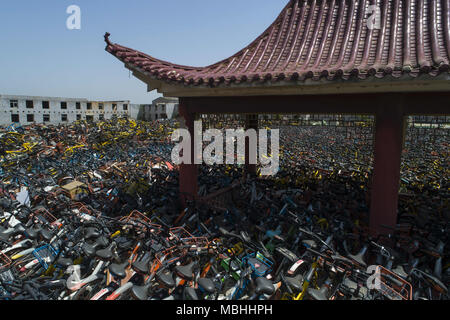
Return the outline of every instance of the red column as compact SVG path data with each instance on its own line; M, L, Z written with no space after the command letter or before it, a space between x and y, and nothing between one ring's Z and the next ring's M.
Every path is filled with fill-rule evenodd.
M402 155L404 128L404 118L400 106L391 105L387 105L380 108L376 115L376 126L374 152L374 168L371 195L370 222L370 228L372 236L389 233L390 230L381 226L384 225L394 227L397 222L398 198L400 179L401 155Z
M191 198L195 198L198 193L198 170L197 165L194 164L194 128L195 114L188 112L186 105L180 102L179 108L179 112L184 118L186 127L189 131L191 136L191 164L181 164L179 171L179 181L180 199L183 205L187 204L186 203L186 199Z

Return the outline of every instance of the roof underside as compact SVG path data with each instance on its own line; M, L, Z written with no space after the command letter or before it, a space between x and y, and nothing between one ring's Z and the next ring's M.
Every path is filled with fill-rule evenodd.
M410 80L421 77L431 80L443 73L444 79L449 80L450 60L450 0L310 0L291 0L270 27L248 46L229 58L206 67L193 67L177 65L157 59L138 51L110 42L108 33L104 36L107 43L106 50L115 56L144 81L155 89L161 83L187 88L236 88L236 86L270 86L281 83L289 85L300 86L307 81L320 83L343 82L350 80L365 82L368 78L394 81L399 78ZM380 10L379 26L374 25L376 13L371 5L375 2Z

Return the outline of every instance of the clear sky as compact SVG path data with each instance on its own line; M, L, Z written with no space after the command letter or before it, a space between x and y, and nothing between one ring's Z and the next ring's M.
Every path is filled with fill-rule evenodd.
M111 41L142 51L157 58L184 65L205 66L229 57L247 45L263 32L276 18L289 0L122 0L0 0L0 94L72 97L105 100L128 99L135 103L148 103L159 96L155 91L147 93L145 84L130 75L121 62L105 51L103 35L107 31L111 33ZM69 5L78 5L81 10L81 30L68 30L66 26L67 15L66 10Z

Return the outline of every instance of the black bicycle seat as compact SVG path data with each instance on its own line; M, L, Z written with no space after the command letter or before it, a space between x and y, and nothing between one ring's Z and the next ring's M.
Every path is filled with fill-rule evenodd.
M108 260L112 259L113 255L113 243L107 247L107 248L96 251L96 256L99 258L103 260Z
M132 295L138 300L147 300L148 298L148 293L149 289L151 286L151 284L146 284L148 285L140 286L133 286L131 292Z
M173 278L173 274L169 272L165 272L163 273L158 273L156 276L157 281L161 284L170 289L174 288L176 284Z
M285 277L286 282L287 282L292 289L297 292L302 292L303 278L301 274L299 274L294 277Z
M186 300L199 300L199 299L194 288L190 287L185 287L184 292L184 296Z
M53 235L54 234L50 231L45 229L41 229L40 233L44 240L46 241L50 241L52 239Z
M216 290L214 283L210 278L201 278L198 280L198 284L205 292L210 293L210 294L215 292Z
M145 274L146 273L149 271L149 259L146 259L142 260L136 261L132 263L132 267L134 270Z
M36 239L40 233L42 229L39 227L34 227L26 229L26 232L29 238L34 239Z
M86 229L85 238L86 239L96 238L100 236L101 235L97 228L92 227L90 227Z
M273 284L271 281L264 277L258 277L256 280L256 286L255 293L258 295L266 294L267 295L271 295L274 293L275 289Z
M191 281L193 278L193 274L194 262L191 262L190 264L183 266L177 266L175 267L175 271L179 276L185 280Z
M126 276L126 271L125 269L128 265L128 261L121 264L111 264L109 268L110 273L115 277L117 277L121 279L124 279Z
M324 286L319 290L311 288L308 288L307 290L308 294L315 300L319 300L321 301L328 300L327 296L326 295L327 291L327 287Z
M61 257L57 259L56 264L61 266L62 267L66 268L73 264L73 261L69 258L65 258Z

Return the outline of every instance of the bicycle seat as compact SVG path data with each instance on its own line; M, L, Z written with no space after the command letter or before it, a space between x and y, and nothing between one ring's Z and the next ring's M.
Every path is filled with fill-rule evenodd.
M266 278L264 277L258 277L256 280L256 286L255 293L258 295L266 294L267 295L271 295L274 293L275 289L272 282Z
M44 240L49 241L50 241L53 236L53 233L51 231L44 229L43 228L40 232L40 233Z
M324 286L319 290L311 288L308 288L307 291L310 296L315 300L319 300L321 301L328 300L327 295L326 296L328 288Z
M294 277L285 277L286 281L292 289L297 292L302 292L303 278L301 274L299 274Z
M136 261L132 263L132 267L134 270L145 274L146 273L149 271L149 259L145 259L145 260Z
M194 288L190 287L185 287L183 294L183 295L186 300L199 300L199 299L196 292Z
M214 283L210 278L200 278L198 281L198 285L206 292L211 294L215 292L216 290Z
M84 243L82 247L83 252L89 257L93 256L95 254L96 250L96 247L99 245L93 244L93 245L86 243Z
M126 271L125 269L128 265L128 261L121 264L111 264L109 268L110 273L115 277L117 277L121 279L124 279L126 276Z
M26 232L29 238L34 239L36 239L40 233L41 229L40 227L36 228L32 227L34 228L30 228L26 229Z
M101 259L104 260L108 260L112 259L113 255L113 243L107 247L107 248L96 251L96 256Z
M173 274L170 272L166 272L168 273L158 273L156 276L157 281L161 284L170 289L174 288L176 284L173 278Z
M66 268L73 264L73 261L69 258L65 258L61 257L57 259L56 264L61 266L62 267Z
M93 227L90 227L86 229L85 238L86 239L96 238L100 236L100 232L97 229Z
M191 262L190 264L183 266L177 266L175 267L175 271L179 276L185 280L191 281L193 278L193 274L194 262Z
M148 293L150 286L151 288L151 283L143 286L133 286L131 292L132 295L138 300L147 300L148 298Z

